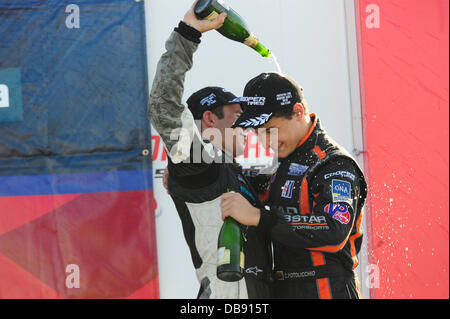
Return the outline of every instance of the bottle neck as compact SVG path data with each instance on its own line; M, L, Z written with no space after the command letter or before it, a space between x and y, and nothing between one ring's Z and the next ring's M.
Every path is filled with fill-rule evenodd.
M263 45L259 42L258 43L254 49L262 56L266 58L269 58L271 54L271 52Z

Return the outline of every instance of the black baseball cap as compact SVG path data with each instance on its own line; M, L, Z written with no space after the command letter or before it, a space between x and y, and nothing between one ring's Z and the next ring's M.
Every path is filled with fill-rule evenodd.
M231 92L221 87L206 87L194 93L188 98L187 103L189 109L193 115L194 119L198 120L202 118L204 112L209 110L211 111L217 107L241 102L241 98L237 97Z
M249 81L245 87L243 96L241 99L241 105L243 109L243 113L233 125L233 127L253 128L257 128L262 126L266 123L279 112L288 108L292 109L296 103L301 103L303 99L303 88L298 85L291 77L277 73L263 73Z

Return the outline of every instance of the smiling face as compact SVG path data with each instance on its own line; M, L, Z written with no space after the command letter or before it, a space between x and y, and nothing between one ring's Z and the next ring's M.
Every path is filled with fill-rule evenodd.
M264 125L258 129L258 136L266 149L269 145L274 151L278 151L278 158L286 158L297 148L300 141L306 136L310 129L312 124L309 116L305 113L301 104L296 104L293 109L291 118L274 116Z
M242 113L242 109L240 104L237 103L223 106L223 114L222 118L217 118L216 123L216 127L222 131L223 131L228 128L231 128L232 124L239 118Z
M284 158L294 151L296 147L299 140L300 140L298 134L299 130L298 126L298 122L293 120L289 120L285 118L279 117L274 117L260 129L258 129L258 135L264 147L266 148L269 146L275 152L277 152L279 158Z
M236 103L223 106L221 112L215 112L207 111L203 116L203 136L212 142L213 144L234 157L241 155L245 149L245 136L241 128L232 129L232 124L238 119L242 112L241 104Z
M242 110L240 104L231 104L223 107L223 118L218 120L217 127L221 132L222 136L222 149L234 157L238 156L244 152L245 146L245 138L243 134L243 130L239 128L232 129L232 124L241 116Z

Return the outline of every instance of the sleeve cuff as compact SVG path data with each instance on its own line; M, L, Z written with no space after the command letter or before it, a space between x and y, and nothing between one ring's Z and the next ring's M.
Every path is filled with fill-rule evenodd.
M199 44L201 42L200 38L201 40L202 33L193 27L189 25L183 21L180 21L179 25L174 30L185 38L195 43Z
M257 227L258 231L259 231L267 235L270 235L270 232L272 228L273 228L277 221L277 218L275 214L270 212L270 210L265 209L261 209L260 212L261 214L259 223Z

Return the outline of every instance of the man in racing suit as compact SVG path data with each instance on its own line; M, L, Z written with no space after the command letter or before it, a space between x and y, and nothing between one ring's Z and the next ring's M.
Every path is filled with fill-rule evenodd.
M217 27L223 22L225 15L221 15L213 21L201 21L196 19L192 7L183 20L173 32L166 43L167 52L163 54L159 62L150 97L148 112L151 122L163 139L169 156L168 169L169 173L168 186L182 223L184 235L190 250L192 259L200 285L199 298L271 298L272 259L270 241L253 227L242 227L244 238L245 270L244 278L236 282L223 282L216 277L217 261L217 245L218 235L222 225L220 206L222 193L230 191L241 193L254 207L262 207L255 192L232 159L232 154L239 151L243 145L226 140L226 134L214 139L212 143L204 140L198 131L193 118L201 119L203 124L208 125L212 128L216 127L213 122L219 121L212 111L220 106L225 112L238 108L241 113L239 99L230 92L219 87L208 87L193 94L187 101L189 110L182 105L183 86L186 72L192 67L194 54L200 42L201 33ZM229 130L238 115L228 125Z
M270 234L274 245L275 283L275 298L360 298L358 280L354 271L358 263L357 255L362 244L362 210L367 193L367 186L362 172L353 158L327 135L316 115L308 113L302 89L289 77L274 73L264 73L248 82L244 92L244 112L233 126L260 128L258 133L263 143L277 149L280 160L278 170L272 177L265 198L266 209L257 210L245 204L238 194L224 194L222 207L223 217L231 216L243 224L255 226L264 233ZM277 142L273 137L274 132L278 134Z

